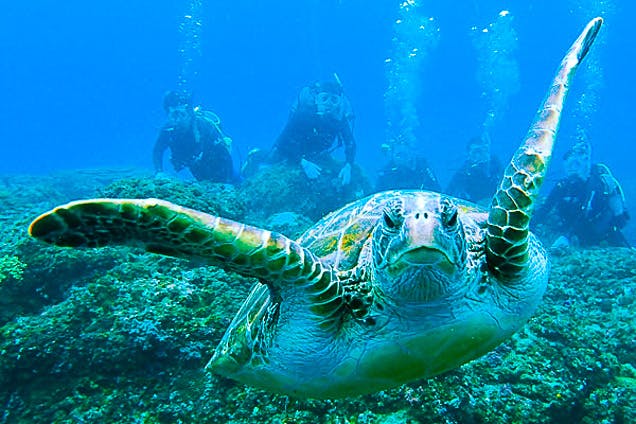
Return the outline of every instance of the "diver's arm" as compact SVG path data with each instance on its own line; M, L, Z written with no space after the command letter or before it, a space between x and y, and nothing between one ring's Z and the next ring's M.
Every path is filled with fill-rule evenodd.
M534 221L538 223L542 223L552 210L554 209L560 198L562 198L564 193L564 188L565 182L562 180L556 183L545 200L536 210L534 216Z
M291 115L289 120L288 120L283 129L275 141L273 146L267 156L266 161L270 163L277 163L285 159L284 154L286 144L289 143L290 137L290 125Z
M268 156L268 161L272 163L280 162L284 160L294 164L299 164L308 150L305 144L307 138L303 135L308 131L308 123L306 114L296 111L290 114L289 118L274 145Z
M344 144L345 150L345 158L347 163L353 165L355 159L356 151L356 147L355 140L352 133L351 128L347 120L344 120L343 123L342 128L339 135Z
M462 164L461 168L456 171L453 175L451 179L446 188L445 192L453 196L462 198L466 198L466 194L464 189L465 185L465 164Z
M159 135L155 143L153 150L153 161L155 172L163 172L163 156L165 151L169 146L169 134L164 130L162 130Z

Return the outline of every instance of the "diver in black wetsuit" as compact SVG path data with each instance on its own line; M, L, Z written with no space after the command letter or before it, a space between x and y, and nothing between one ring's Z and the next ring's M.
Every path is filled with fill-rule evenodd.
M306 176L312 180L318 178L323 170L319 164L330 165L334 163L330 153L337 148L344 146L345 164L339 170L338 179L341 186L349 185L356 152L356 146L352 131L353 121L352 109L337 78L333 81L316 82L302 89L290 112L288 120L272 149L266 157L257 148L251 152L242 170L244 176L253 175L262 162L273 163L286 162L292 165L300 165Z
M211 112L192 107L189 96L175 91L169 91L164 98L164 108L168 116L166 123L162 126L153 150L153 161L155 172L160 176L163 172L163 154L169 148L171 152L171 162L176 172L188 167L192 175L199 181L204 180L227 183L233 180L233 166L231 154L231 148L232 140L221 131L219 117Z
M536 222L545 226L544 232L559 235L553 247L561 247L569 245L592 246L604 245L628 247L629 245L621 231L629 219L629 214L625 207L622 188L606 165L599 163L591 165L591 148L587 142L578 142L565 155L567 177L558 181L544 202L537 210L535 216Z
M460 168L454 174L446 190L448 194L480 204L484 204L489 202L496 191L502 175L502 166L498 158L490 153L490 144L487 138L477 137L473 137L469 142L467 146L467 158Z
M437 178L423 155L415 153L408 146L397 144L391 145L387 144L383 144L382 149L387 159L385 164L379 171L376 181L376 191L407 189L429 190L439 192L441 191L441 187Z

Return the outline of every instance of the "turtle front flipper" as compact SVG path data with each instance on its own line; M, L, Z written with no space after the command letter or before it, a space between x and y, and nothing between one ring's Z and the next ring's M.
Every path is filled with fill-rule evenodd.
M200 259L211 265L218 266L247 276L260 278L276 292L283 290L297 290L305 293L312 312L325 320L325 324L331 324L342 304L342 288L333 269L323 263L310 251L283 235L182 207L157 199L93 199L73 202L56 208L36 218L29 227L29 235L48 243L65 247L102 247L112 245L124 245L143 248L148 252L188 259Z
M581 34L569 49L562 61L546 97L536 116L524 142L517 151L506 169L502 180L492 201L488 218L487 247L487 260L489 268L502 281L513 281L528 267L529 224L537 197L549 164L565 98L571 81L578 66L588 52L602 25L602 18L598 17L589 22Z

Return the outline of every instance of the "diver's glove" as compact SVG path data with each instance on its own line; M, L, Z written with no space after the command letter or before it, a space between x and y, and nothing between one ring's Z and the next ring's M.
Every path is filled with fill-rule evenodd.
M347 163L341 170L338 176L342 186L345 186L351 183L351 164Z
M307 160L303 158L302 160L301 158L301 166L308 179L315 179L321 174L322 168L316 164Z

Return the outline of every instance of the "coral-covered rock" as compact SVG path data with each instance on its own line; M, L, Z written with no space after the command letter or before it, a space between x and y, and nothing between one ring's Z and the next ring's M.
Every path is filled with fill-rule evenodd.
M445 375L367 396L335 401L295 399L274 395L208 374L202 369L253 282L239 276L185 261L163 258L126 248L110 248L98 252L57 249L54 253L26 236L25 228L44 199L12 198L15 208L0 218L0 254L24 265L21 279L6 277L0 285L0 398L4 406L1 422L96 422L303 423L477 422L499 423L522 422L544 423L553 422L636 422L636 252L630 249L570 249L553 259L551 280L542 306L522 331L490 354ZM121 183L106 182L102 194L132 194L168 197L180 203L189 198L193 207L233 211L237 218L244 219L249 210L234 188L203 189L201 184L166 182L162 192L150 190L153 180L130 178ZM296 214L273 216L269 224L279 230L305 224ZM37 192L37 182L30 180L28 190Z

